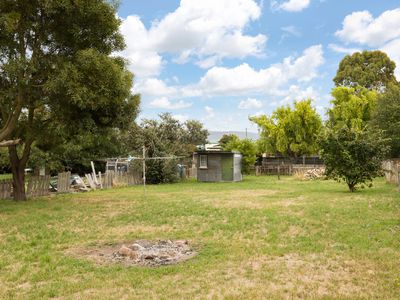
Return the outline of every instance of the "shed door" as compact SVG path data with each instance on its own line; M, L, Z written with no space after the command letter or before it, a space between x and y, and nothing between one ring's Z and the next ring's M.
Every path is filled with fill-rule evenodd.
M227 156L223 155L221 158L222 174L222 180L225 181L233 181L233 157L231 156Z

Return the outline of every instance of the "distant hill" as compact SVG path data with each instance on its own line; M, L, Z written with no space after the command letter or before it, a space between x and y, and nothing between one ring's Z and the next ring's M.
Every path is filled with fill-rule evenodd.
M236 131L209 131L209 135L208 139L210 143L217 143L224 134L234 134L238 136L238 137L242 139L246 138L246 132ZM254 140L256 140L259 138L259 134L254 132L248 132L247 134L247 138Z

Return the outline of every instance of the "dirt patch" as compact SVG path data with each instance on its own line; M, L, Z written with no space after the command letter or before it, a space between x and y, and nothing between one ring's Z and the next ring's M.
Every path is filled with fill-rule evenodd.
M126 266L131 266L135 265L153 267L176 264L187 260L194 257L197 253L189 244L189 242L185 240L159 240L155 241L143 240L138 240L131 243L126 243L110 246L106 246L89 249L82 249L82 248L70 250L69 254L79 258L85 258L100 264L122 264Z

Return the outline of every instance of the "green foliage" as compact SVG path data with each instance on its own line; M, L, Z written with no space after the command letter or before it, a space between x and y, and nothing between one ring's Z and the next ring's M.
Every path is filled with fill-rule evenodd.
M229 151L235 150L236 151L240 152L242 155L242 173L246 174L250 174L252 166L253 167L254 167L256 160L257 148L255 142L249 139L244 139L240 140L236 135L232 135L232 136L229 142L225 145L223 149Z
M219 144L222 148L226 148L225 147L229 142L233 140L237 140L239 139L237 135L235 134L224 134L220 139L218 143L219 143Z
M356 128L345 126L332 129L328 127L319 139L319 143L321 150L320 154L326 165L326 172L329 177L339 181L344 181L348 186L350 191L353 193L358 185L364 186L370 182L370 186L374 177L380 175L381 167L382 162L388 150L387 140L382 137L382 132L377 130L359 130Z
M375 91L366 90L368 89L359 86L355 88L345 87L338 87L333 89L332 92L333 100L331 100L332 108L328 110L328 114L329 118L328 123L328 127L337 127L346 126L361 129L366 126L371 119L374 110L377 105L378 93Z
M123 49L124 45L123 38L119 31L120 21L117 17L115 4L105 0L57 1L48 1L38 0L26 1L2 0L0 7L0 140L21 138L24 144L18 149L10 148L13 153L12 165L20 174L28 161L32 146L36 144L37 149L49 152L68 144L72 149L75 142L89 139L87 133L94 134L90 148L103 146L97 142L107 140L101 137L116 128L125 129L133 122L138 112L139 96L131 94L133 75L127 70L125 61L113 54Z
M192 145L192 151L195 151L195 146L200 145L207 143L207 141L209 134L208 130L204 128L202 123L196 120L188 120L183 124L184 130L184 136L183 141L185 144Z
M190 157L197 144L206 144L208 133L200 122L193 120L189 120L184 123L179 122L170 113L164 113L159 116L159 120L146 119L139 125L132 126L127 135L123 137L126 153L133 153L138 156L142 156L142 147L146 146L146 157L156 157L179 156L188 157L187 162L185 159L163 160L152 160L147 162L147 172L146 176L149 183L162 183L175 182L178 180L177 171L177 163L190 163Z
M361 53L357 52L352 55L347 55L340 63L339 68L335 77L333 80L336 86L341 86L352 87L361 86L371 90L383 91L387 86L388 84L397 82L394 73L396 66L384 52L378 50L376 51L364 51Z
M385 93L381 94L379 97L379 105L377 105L372 121L372 125L379 127L383 132L385 137L391 139L390 144L391 150L389 154L390 158L396 158L400 157L400 86L396 85L389 85L389 86Z
M273 155L279 153L285 156L292 157L313 154L318 151L317 142L317 136L322 127L322 122L320 117L311 104L311 100L302 100L304 101L294 102L294 107L283 106L274 111L271 117L265 115L250 118L250 120L257 124L261 130L261 137L258 146L260 151Z
M10 164L8 156L8 152L6 148L1 148L0 146L0 174L5 173L9 173L10 171Z

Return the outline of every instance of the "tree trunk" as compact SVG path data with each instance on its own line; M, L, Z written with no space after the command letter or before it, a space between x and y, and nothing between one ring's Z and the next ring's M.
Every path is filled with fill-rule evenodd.
M15 145L9 147L9 155L11 166L12 173L13 177L13 196L15 201L25 201L26 199L25 184L25 170L26 162L24 159L20 159L18 156L17 149Z
M355 186L357 185L353 183L348 183L348 186L351 193L355 192L356 190Z

